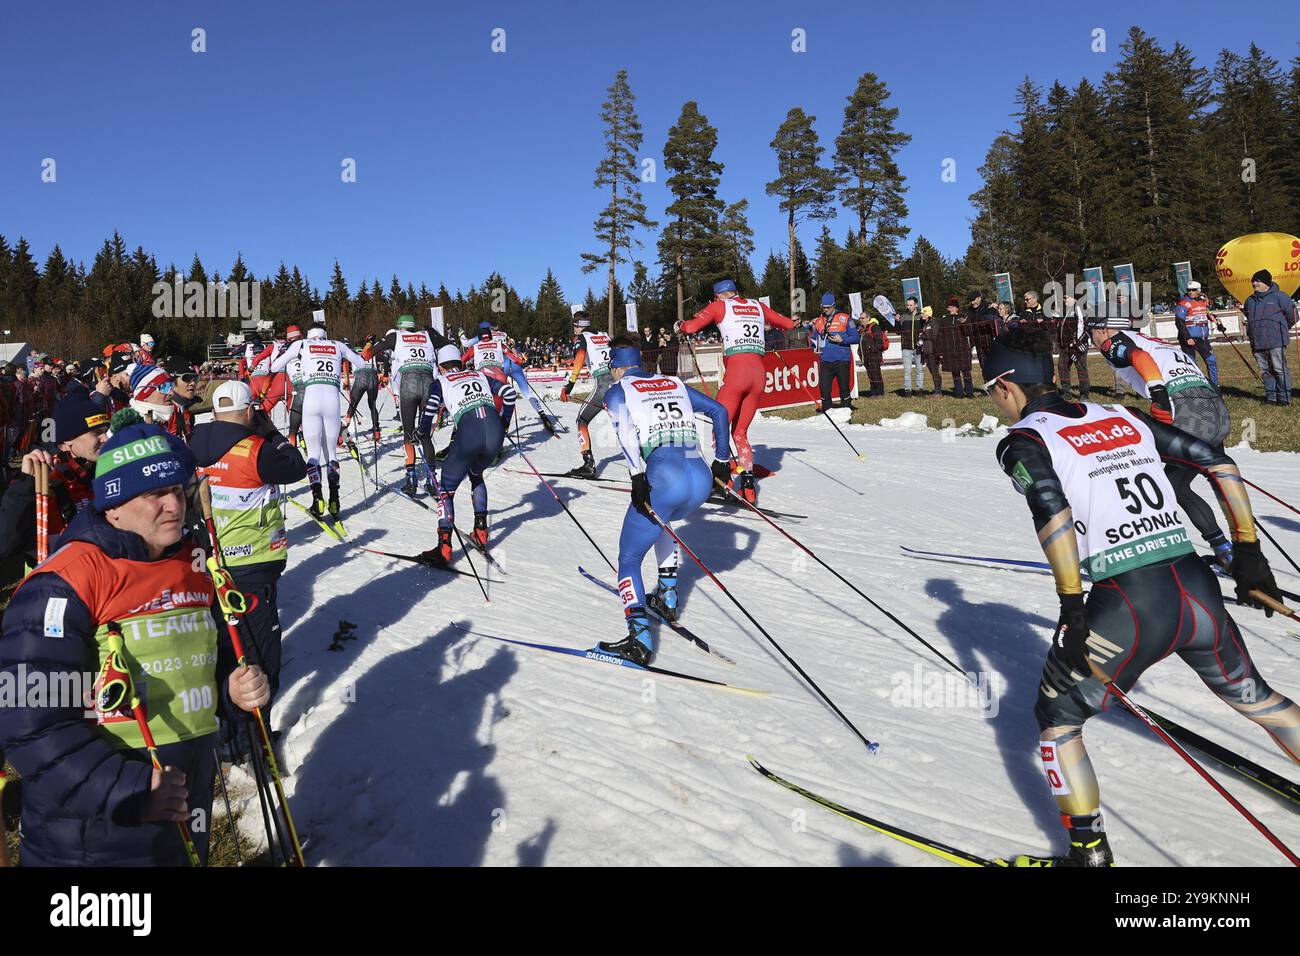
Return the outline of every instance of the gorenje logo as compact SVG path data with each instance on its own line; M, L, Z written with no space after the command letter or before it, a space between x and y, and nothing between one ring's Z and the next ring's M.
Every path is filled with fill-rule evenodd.
M1058 435L1072 446L1079 454L1085 455L1141 443L1141 434L1131 424L1116 416L1096 422L1068 427L1059 430Z
M644 379L638 379L628 378L628 382L637 392L658 392L671 391L676 388L676 382L672 379L666 378Z
M151 893L81 893L78 886L74 885L69 893L56 893L51 898L50 925L54 927L131 927L134 936L148 936L151 931Z

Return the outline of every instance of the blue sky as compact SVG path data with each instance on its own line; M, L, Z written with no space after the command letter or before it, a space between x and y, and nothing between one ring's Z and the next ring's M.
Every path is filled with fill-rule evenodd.
M899 156L907 180L911 235L924 234L950 257L965 252L978 168L993 137L1009 125L1014 88L1027 73L1040 85L1100 78L1114 63L1129 25L1137 24L1168 46L1181 38L1207 67L1222 46L1244 52L1252 38L1286 65L1300 36L1300 5L1276 3L1244 17L1211 3L968 4L884 3L513 3L248 3L210 2L9 3L0 30L6 89L0 111L0 234L27 237L39 262L57 241L71 258L87 261L116 228L129 242L184 267L196 251L208 268L227 272L238 250L258 276L295 261L323 289L336 256L352 288L362 277L465 288L496 269L529 296L551 266L571 299L601 279L581 274L579 252L592 250L592 222L604 198L591 187L601 148L600 104L617 69L628 69L645 135L642 155L657 157L683 102L693 98L719 131L723 199L749 198L757 268L785 239L784 219L762 187L776 175L770 141L789 107L811 112L829 155L846 100L860 74L871 69L886 81L913 141ZM655 219L668 199L662 175L642 192ZM206 29L207 53L191 53L191 29ZM57 183L39 180L44 157L57 160ZM1095 27L1108 31L1107 52L1089 50ZM344 157L356 159L357 183L339 179ZM807 53L791 52L791 30L806 30ZM941 182L941 162L956 160L957 182ZM506 53L490 51L494 28L505 29ZM643 235L642 259L654 261L653 236ZM841 237L852 221L842 213L830 226ZM819 226L805 225L800 236L810 248Z

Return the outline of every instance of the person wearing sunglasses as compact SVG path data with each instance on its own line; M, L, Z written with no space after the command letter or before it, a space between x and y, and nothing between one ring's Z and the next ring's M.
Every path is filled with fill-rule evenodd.
M193 408L200 403L201 399L198 393L199 385L199 376L190 362L182 357L172 356L165 361L162 367L172 377L172 386L169 396L170 400L176 407L173 417L176 427L173 433L188 442L192 435L194 424L194 415Z
M1259 548L1251 506L1235 462L1219 448L1136 410L1087 402L1065 402L1053 380L1052 334L1042 329L1012 331L994 341L983 386L1011 430L997 446L997 461L1028 504L1041 546L1051 568L1060 605L1059 622L1044 664L1034 711L1040 731L1039 752L1070 843L1064 856L1016 856L1016 866L1114 866L1102 816L1099 786L1083 740L1083 723L1115 702L1108 683L1128 691L1148 668L1175 652L1223 703L1260 725L1290 758L1300 763L1300 706L1270 687L1253 663L1237 625L1226 610L1217 577L1195 553L1161 460L1192 462L1211 479L1237 545L1232 570L1239 606L1259 607L1254 591L1281 598L1268 563ZM1085 600L1080 565L1087 569L1093 587Z

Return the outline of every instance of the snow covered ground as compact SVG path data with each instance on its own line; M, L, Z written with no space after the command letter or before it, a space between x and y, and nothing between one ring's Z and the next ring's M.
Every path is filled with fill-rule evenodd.
M955 660L990 683L985 701L954 680L945 694L943 664L756 517L708 506L677 530L866 735L882 745L872 756L688 558L683 562L683 622L739 663L728 668L664 630L657 665L771 691L768 697L748 697L464 634L452 622L493 635L580 647L624 633L619 599L578 575L579 563L606 581L614 576L536 478L503 469L523 467L516 454L489 475L494 552L507 573L493 572L488 606L474 580L368 554L352 544L411 554L434 544L434 515L389 492L364 500L356 464L343 462L343 501L350 544L340 544L291 507L291 556L280 590L286 664L272 721L284 731L289 796L310 862L328 865L947 865L817 807L755 774L744 758L752 753L771 769L854 808L984 856L1059 849L1063 838L1037 756L1032 701L1058 607L1049 574L970 566L903 553L899 546L1041 560L1027 509L993 461L997 437L968 437L928 430L855 426L846 429L868 461L857 461L825 421L759 420L750 431L760 462L779 472L762 482L762 504L810 517L786 525L804 543ZM1285 860L1175 755L1136 722L1107 714L1086 729L1120 865L1278 865ZM1300 776L1257 728L1220 705L1175 658L1156 667L1137 685L1135 699L1293 779ZM1244 609L1236 616L1262 672L1283 692L1300 695L1299 644L1284 622ZM592 483L558 481L554 486L606 553L614 557L627 495ZM1217 776L1283 840L1300 847L1300 818L1288 806L1226 773ZM526 452L540 471L563 471L577 463L576 433L549 438L528 412L522 426ZM1283 496L1294 488L1296 455L1234 452L1248 477ZM1300 554L1300 520L1257 495L1256 508L1282 545ZM605 475L626 475L603 415L594 428ZM381 483L394 484L401 474L400 437L385 439ZM1296 590L1300 580L1266 543L1280 586ZM355 623L357 639L327 650L341 618ZM467 486L458 495L460 526L471 524ZM256 809L243 818L249 835L260 838ZM550 402L571 423L578 406Z

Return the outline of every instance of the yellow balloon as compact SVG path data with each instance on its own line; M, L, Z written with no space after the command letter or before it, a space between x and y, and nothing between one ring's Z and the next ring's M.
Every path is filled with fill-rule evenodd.
M1232 240L1221 247L1216 254L1216 274L1223 287L1236 299L1243 302L1253 291L1251 276L1262 268L1268 270L1282 292L1291 296L1300 284L1300 239L1288 234L1270 232L1245 235Z

